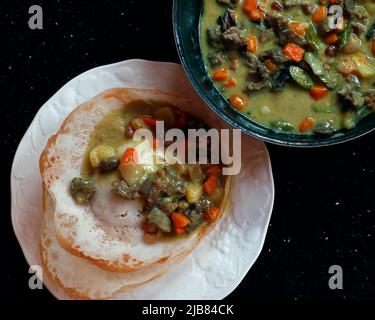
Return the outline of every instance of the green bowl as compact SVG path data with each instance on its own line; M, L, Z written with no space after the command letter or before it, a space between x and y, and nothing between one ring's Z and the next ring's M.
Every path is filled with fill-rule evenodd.
M330 136L304 135L292 134L276 132L261 125L250 119L231 107L228 102L220 93L216 88L207 73L202 58L199 40L199 25L203 4L203 0L173 0L173 24L175 39L181 62L193 86L211 109L232 126L240 129L247 134L251 136L274 144L301 147L314 147L331 145L351 140L361 136L375 129L375 114L371 114L358 123L354 129L348 130L341 130Z

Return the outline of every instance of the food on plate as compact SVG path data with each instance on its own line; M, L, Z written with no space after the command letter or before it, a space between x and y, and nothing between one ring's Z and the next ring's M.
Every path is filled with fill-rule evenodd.
M230 183L229 177L223 176L221 164L191 165L180 162L176 164L161 164L144 161L157 156L168 144L162 145L155 135L156 120L163 120L166 128L179 128L185 131L190 128L207 128L195 115L197 105L189 100L154 90L118 88L106 91L74 110L66 119L57 133L51 137L40 159L40 168L44 186L52 201L54 209L53 222L56 238L62 249L71 255L95 265L105 271L120 273L136 272L162 266L170 266L183 260L198 244L222 216L228 195ZM151 143L145 144L132 138L138 129L148 129L154 134ZM184 141L184 148L190 148L189 141Z
M357 1L351 0L328 1L316 0L297 0L265 1L249 0L237 1L205 0L200 26L200 44L207 71L215 85L231 106L258 123L276 131L301 134L329 135L341 129L353 129L360 120L375 111L375 19L375 2L368 0ZM338 14L341 8L344 15Z

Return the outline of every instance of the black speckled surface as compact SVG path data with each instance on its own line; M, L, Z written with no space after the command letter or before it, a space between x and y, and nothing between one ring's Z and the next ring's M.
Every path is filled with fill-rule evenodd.
M345 144L322 149L300 150L268 145L272 160L276 192L275 204L270 226L262 253L240 286L231 294L230 298L245 299L284 299L288 300L319 299L370 299L375 297L375 181L374 166L375 160L374 133ZM2 259L2 289L0 294L13 298L24 298L53 299L47 290L31 291L28 287L28 268L13 233L10 221L9 195L9 175L11 165L17 145L40 106L67 81L82 72L93 67L132 58L178 62L172 31L171 0L147 1L147 5L142 1L27 1L17 2L5 0L0 3L0 34L2 40L0 62L0 133L3 150L1 157L1 238L6 244ZM29 18L28 9L31 4L40 4L44 10L44 30L32 31L27 24ZM342 265L344 273L344 289L333 291L328 288L328 267L334 264ZM148 11L147 18L143 13L144 9Z

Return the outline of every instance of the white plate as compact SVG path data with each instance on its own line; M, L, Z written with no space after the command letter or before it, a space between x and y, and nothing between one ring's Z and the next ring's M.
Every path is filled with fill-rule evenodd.
M181 264L161 278L151 283L124 293L120 299L223 299L237 287L257 258L263 246L272 210L274 198L274 187L270 161L265 144L243 135L242 140L242 172L234 178L230 205L224 217L198 248ZM190 84L180 65L169 63L154 62L139 60L131 60L92 69L78 76L69 82L41 107L19 145L14 160L11 175L11 189L12 221L14 230L29 265L40 265L38 246L41 218L41 181L38 164L40 154L45 146L49 137L56 132L65 118L76 106L90 99L102 91L114 87L152 88L194 99L200 99ZM44 277L43 282L57 299L67 299L65 293ZM207 113L212 112L207 107Z

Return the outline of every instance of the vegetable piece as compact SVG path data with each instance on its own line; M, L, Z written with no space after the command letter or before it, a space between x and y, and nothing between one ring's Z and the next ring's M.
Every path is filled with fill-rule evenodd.
M221 169L220 165L216 164L210 164L206 170L206 174L209 176L219 176L221 173Z
M141 118L143 122L147 125L152 128L155 128L156 126L156 119L153 118L149 116L143 115L142 114Z
M71 181L70 186L70 192L76 202L81 205L89 203L96 190L95 185L93 181L80 178L76 177Z
M313 99L316 100L320 100L324 98L328 93L328 89L324 86L320 85L314 85L310 90L310 94Z
M243 110L246 104L245 99L239 95L235 94L232 94L229 101L231 105L231 106L238 110Z
M304 55L304 60L308 63L312 70L314 74L319 76L324 74L325 72L325 71L321 62L319 58L314 54L310 52L306 52L305 57Z
M313 81L306 71L305 73L305 71L301 68L296 66L291 66L289 69L289 71L292 77L302 88L310 90L314 83L313 82Z
M288 43L283 49L283 54L290 58L292 60L296 62L300 62L302 60L305 53L304 49L292 43Z
M101 161L105 159L109 158L115 155L115 151L111 146L105 145L100 145L91 150L91 151L89 155L90 162L93 168L94 168L98 167Z
M362 78L367 79L371 77L375 76L375 66L369 63L369 62L364 54L360 52L359 52L351 57L356 67L356 69Z
M247 50L250 52L254 52L256 51L258 46L257 42L257 38L253 35L249 35L249 36L246 43L247 45Z
M218 184L218 182L217 177L213 176L210 176L205 182L203 185L203 188L206 193L210 195L211 194L214 192Z
M183 228L189 224L189 220L188 217L181 213L175 212L171 214L171 219L173 223L174 227L179 228Z
M185 232L185 228L184 227L178 228L180 227L174 227L174 233L177 235L179 235Z
M344 54L352 54L358 52L361 48L361 41L357 36L356 34L352 33L351 33L345 45L342 47Z
M294 128L289 122L285 121L272 121L270 124L271 127L278 130L286 132L289 132L294 130Z
M172 228L172 224L170 219L167 214L162 211L158 208L154 207L150 212L147 217L148 223L150 223L154 225L160 229L161 230L168 233L171 232Z
M302 121L299 127L299 131L303 133L309 131L313 128L314 124L314 119L310 117L309 117Z
M339 49L341 50L345 46L349 39L349 38L353 31L352 27L350 23L348 23L343 32L340 34L339 39Z
M190 179L194 184L198 184L203 182L205 178L205 175L202 170L201 165L197 164L193 164L195 165L189 165L188 170Z
M156 109L154 113L154 116L157 120L164 121L166 126L170 128L172 128L176 126L176 117L174 112L172 108L170 107L163 107Z
M227 79L229 75L229 73L228 69L224 68L219 69L215 70L212 77L214 81L223 81Z
M185 188L185 194L186 198L189 203L194 203L202 196L203 190L203 189L202 185L198 184L188 183L187 184Z
M330 34L327 38L326 36L325 42L330 45L337 43L339 39L338 35L335 33Z
M327 8L324 6L317 8L314 12L312 16L312 21L316 24L318 24L322 22L326 19L327 15Z
M354 73L356 69L356 67L351 57L345 56L338 62L337 66L336 64L336 69L345 76L348 76Z
M225 87L230 88L236 86L237 82L235 78L232 78L228 79L225 85Z
M332 121L331 121L325 120L327 121L323 121L317 124L314 129L314 133L321 135L329 135L333 133L335 131L332 125Z
M257 8L257 0L244 0L243 2L242 9L247 16L250 17L251 12Z
M211 223L215 221L217 218L220 212L220 210L216 207L210 207L203 215L204 220Z
M116 156L115 156L102 160L99 164L99 168L102 173L107 173L116 170L118 167L120 162L120 158Z
M320 49L321 43L319 38L315 27L313 23L312 24L310 20L309 25L306 34L306 40L307 40L310 47L315 51L319 51Z
M264 17L264 15L262 11L258 8L257 8L253 10L252 10L249 15L249 18L253 21L259 21L263 19Z
M134 163L138 162L138 155L136 149L134 148L128 147L130 148L127 148L121 157L120 162L121 166L122 165L129 163Z
M138 183L144 175L145 174L145 170L143 166L135 163L130 162L128 163L120 163L119 170L122 177L126 182L127 183L132 186Z
M303 25L297 22L291 22L288 27L288 29L299 35L304 36L306 32L306 26Z
M325 84L329 89L334 89L338 87L339 87L343 80L343 79L336 71L332 66L331 68L321 75L319 75L319 77Z

